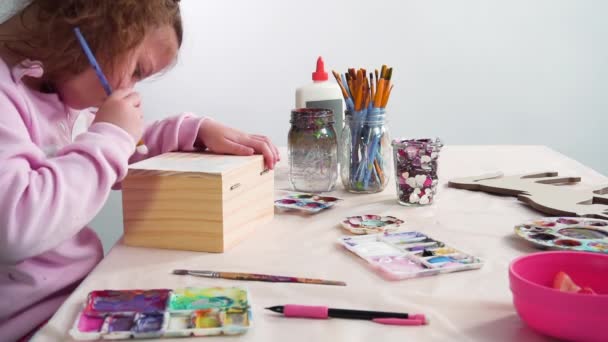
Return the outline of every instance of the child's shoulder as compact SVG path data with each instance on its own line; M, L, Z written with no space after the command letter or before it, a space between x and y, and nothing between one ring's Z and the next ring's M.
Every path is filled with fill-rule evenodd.
M5 80L9 79L12 81L11 69L9 66L1 56L0 59L0 81L4 82Z
M0 124L9 127L27 125L31 120L30 114L28 108L27 101L23 92L15 80L12 68L0 57L0 110L1 114L0 119Z
M26 87L22 82L22 78L26 76L40 77L43 71L40 63L30 61L26 60L14 66L9 64L0 56L0 106L5 111L7 106L17 106L19 111L23 111L30 107L27 103L36 102L36 98L32 97L31 92L26 91Z
M11 68L0 56L0 92L8 96L9 95L15 90L17 86L15 81L13 77Z

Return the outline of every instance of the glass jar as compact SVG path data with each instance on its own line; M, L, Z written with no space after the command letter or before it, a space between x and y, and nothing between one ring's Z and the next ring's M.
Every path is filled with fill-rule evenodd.
M408 206L413 206L428 205L432 203L437 191L438 177L438 160L440 151L443 145L439 138L433 139L395 139L392 144L394 153L395 177L397 190L398 202L403 205Z
M293 190L314 193L330 191L335 187L337 176L337 163L338 159L337 152L337 136L334 126L333 111L326 109L302 108L291 111L291 128L288 136L289 180Z
M391 158L391 148L388 128L386 124L384 109L377 109L366 115L354 114L349 111L346 112L344 129L341 136L340 151L340 165L342 182L346 190L353 193L376 193L384 190L390 177Z

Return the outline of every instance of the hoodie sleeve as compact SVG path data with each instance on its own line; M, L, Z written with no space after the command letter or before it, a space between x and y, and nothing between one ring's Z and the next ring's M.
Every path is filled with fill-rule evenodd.
M193 151L201 147L197 141L198 137L198 133L206 118L202 117L197 117L190 113L186 113L155 122L149 125L146 129L142 138L148 149L148 153L144 154L137 151L128 162L132 163L164 153L168 152L183 151Z
M31 121L26 110L19 110L14 100L5 93L0 91L0 264L16 264L23 260L40 254L57 246L74 235L93 219L103 206L113 185L123 179L127 172L129 158L135 150L135 143L128 133L117 126L107 123L95 123L72 143L59 150L55 157L48 158L41 149L33 143L26 123Z

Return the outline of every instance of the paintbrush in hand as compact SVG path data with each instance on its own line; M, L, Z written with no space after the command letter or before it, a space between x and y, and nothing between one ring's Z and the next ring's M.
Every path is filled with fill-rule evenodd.
M309 284L327 285L346 286L346 282L318 279L292 277L272 275L231 272L221 272L209 271L191 270L178 269L173 270L173 274L180 275L187 275L210 278L217 278L237 280L259 281L270 282L300 283Z

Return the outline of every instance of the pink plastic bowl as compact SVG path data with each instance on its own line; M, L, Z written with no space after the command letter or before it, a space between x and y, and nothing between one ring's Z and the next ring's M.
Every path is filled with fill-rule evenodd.
M509 277L514 305L519 315L524 322L540 333L566 340L579 341L595 341L608 342L608 255L588 252L557 251L536 253L517 258L510 264ZM552 288L553 279L559 271L564 271L580 286L587 286L593 289L598 295L561 292Z

